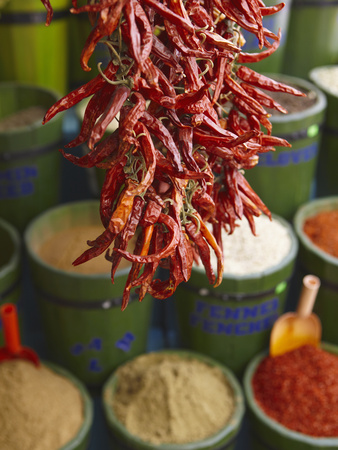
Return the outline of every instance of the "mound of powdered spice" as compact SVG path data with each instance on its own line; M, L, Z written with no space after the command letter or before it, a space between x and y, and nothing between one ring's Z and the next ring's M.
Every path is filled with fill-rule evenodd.
M118 419L130 432L143 440L156 445L164 443L181 444L205 439L218 431L227 424L234 410L234 397L225 375L219 368L210 366L198 360L185 358L172 354L161 354L151 353L139 357L123 366L117 370L118 380L117 389L112 398L108 391L106 399L110 403Z
M74 438L78 432L83 422L83 402L79 391L76 386L63 376L59 375L43 365L38 368L30 362L23 360L12 360L0 363L0 449L5 450L34 450L55 450L59 449Z
M337 258L338 258L338 210L329 210L320 212L306 219L303 226L303 231L315 245L325 252Z
M252 384L255 399L264 412L279 423L292 430L316 437L338 437L338 360L337 356L321 349L309 345L305 345L297 349L275 357L266 357L258 367L253 377Z
M76 266L71 265L73 262L87 247L86 241L92 236L94 237L102 233L103 229L101 225L85 225L83 226L77 226L64 230L60 230L44 240L37 252L42 259L47 263L52 266L65 271L86 274L99 274L110 273L111 269L111 263L105 259L105 253L93 259L88 261L84 264ZM130 263L123 258L119 266L119 270L129 267Z
M262 216L255 218L256 235L253 234L246 219L237 222L238 226L232 234L228 234L223 230L224 275L244 275L262 272L278 264L289 254L292 243L289 230L282 223L275 219L270 220L267 216ZM216 271L217 261L212 253L213 266Z

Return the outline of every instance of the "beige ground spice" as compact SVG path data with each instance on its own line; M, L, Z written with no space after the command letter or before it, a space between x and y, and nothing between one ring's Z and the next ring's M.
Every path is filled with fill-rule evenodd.
M194 359L187 359L176 355L151 353L139 357L118 369L118 387L112 401L112 407L117 417L131 433L146 441L156 444L168 443L179 444L196 441L204 439L218 431L230 420L234 407L234 399L232 391L224 374L217 368Z
M27 360L13 360L0 363L0 450L57 450L71 440L77 433L83 423L83 403L79 390L66 378L57 374L42 364L39 369Z
M78 226L65 230L60 231L54 234L43 242L37 252L42 259L47 263L57 268L62 270L86 274L110 273L111 269L111 263L105 259L104 254L77 266L72 265L73 261L89 248L87 244L87 240L93 240L103 232L103 227L99 225L89 225L87 226ZM131 266L128 261L123 258L122 259L118 269L122 269Z
M37 121L40 121L42 125L43 118L47 110L48 109L41 106L32 106L21 110L0 120L0 132L9 131L19 127L27 126L31 125Z

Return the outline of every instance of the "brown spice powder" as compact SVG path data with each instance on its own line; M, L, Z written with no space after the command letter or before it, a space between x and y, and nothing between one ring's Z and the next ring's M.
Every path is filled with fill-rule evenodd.
M325 252L335 257L338 257L338 210L332 210L328 211L324 211L306 219L303 226L303 231L315 245Z
M41 121L42 126L42 121L47 109L41 106L32 106L27 108L23 109L4 118L0 119L0 132L4 132L16 129L25 126L29 126L37 121Z
M218 431L227 424L234 410L234 398L233 393L224 374L216 367L212 367L200 361L193 359L183 358L177 355L151 353L137 358L129 363L118 369L118 385L117 390L112 400L112 407L117 417L131 433L150 443L157 444L167 443L180 444L205 439Z
M111 269L111 263L105 259L105 253L85 263L74 267L71 263L86 250L88 249L87 240L93 240L104 231L102 226L98 225L89 225L87 226L78 226L57 232L43 242L37 252L42 259L47 263L57 268L62 270L84 274L91 274L110 273ZM131 266L123 257L119 266L119 270Z
M43 365L38 368L28 361L22 360L13 360L0 363L0 449L5 450L57 450L75 437L83 422L83 403L79 390L66 378L57 374Z

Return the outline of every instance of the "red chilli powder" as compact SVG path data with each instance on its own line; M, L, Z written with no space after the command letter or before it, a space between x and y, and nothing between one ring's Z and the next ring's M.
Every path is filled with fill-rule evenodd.
M335 257L338 257L338 210L332 210L330 211L324 211L306 219L303 226L303 230L304 232L314 244L324 251Z
M307 345L275 357L266 357L258 367L252 381L253 392L257 403L266 414L289 429L316 437L338 437L338 357L314 346Z

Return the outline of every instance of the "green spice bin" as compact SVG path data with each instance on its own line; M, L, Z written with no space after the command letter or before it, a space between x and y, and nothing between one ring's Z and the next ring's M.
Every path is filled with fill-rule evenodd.
M110 404L112 398L116 389L118 378L115 372L110 376L104 385L102 391L102 400L105 418L111 435L111 448L115 450L235 450L237 436L240 430L244 415L245 408L243 392L240 384L230 369L209 357L198 353L181 350L165 350L160 353L164 352L177 355L183 358L196 359L209 365L220 369L225 375L234 394L235 406L233 413L228 423L220 431L206 439L194 442L190 442L185 444L166 444L156 445L142 440L128 431L117 418ZM198 398L195 403L198 405Z
M27 228L24 238L29 260L32 277L38 301L44 334L48 345L51 359L68 369L87 385L100 386L117 366L146 350L152 309L152 298L148 296L141 302L132 299L125 311L121 312L121 299L129 268L119 270L116 274L115 283L111 283L110 272L99 274L83 274L59 269L48 264L37 254L42 241L60 231L69 229L76 226L95 225L99 224L99 202L95 200L68 203L52 208L34 219Z
M243 385L248 411L251 428L251 435L253 450L323 450L325 449L338 450L338 437L328 438L318 438L294 431L287 428L271 418L266 414L262 410L257 404L254 397L252 386L252 378L257 368L267 353L266 352L256 355L250 362L244 374ZM338 347L326 343L322 343L322 349L338 356ZM312 414L316 414L315 410Z
M282 73L298 77L308 78L309 71L313 68L319 66L336 63L338 59L338 49L337 45L338 37L338 29L337 25L338 11L338 4L336 0L292 0L292 4L290 12L288 31L282 67Z
M68 37L68 19L71 2L67 0L55 0L51 2L54 12L51 24L47 28L45 25L47 14L46 10L41 1L31 0L12 0L5 2L4 6L0 8L0 43L0 81L13 81L32 84L55 90L64 95L68 90L68 51L70 47Z
M0 306L5 303L10 302L17 305L21 294L21 275L22 265L21 242L21 238L16 228L3 219L0 219L0 299ZM4 343L1 321L0 319L0 348ZM19 320L21 315L19 314Z
M291 239L291 248L289 254L278 264L264 271L243 275L230 275L224 274L221 285L216 288L210 286L202 266L193 268L189 283L183 283L177 288L175 296L175 303L177 326L181 346L208 355L229 367L237 376L241 377L248 361L256 354L268 346L271 328L276 319L284 312L286 299L298 249L298 243L291 226L282 218L273 217L285 226Z
M62 143L62 135L63 113L46 124L42 126L42 119L44 114L50 106L58 100L58 94L51 90L39 87L17 83L0 83L0 120L33 108L41 108L42 117L38 117L30 122L22 122L22 118L16 119L17 123L10 127L0 131L0 217L13 224L21 233L31 219L44 210L59 203L61 171L61 155L57 149Z
M326 97L327 101L327 107L320 149L320 157L318 162L317 183L317 193L319 197L338 194L338 186L337 173L336 169L338 165L338 106L337 83L334 90L330 84L324 82L320 74L327 70L338 70L338 65L332 65L330 66L323 66L312 69L309 74L309 78L318 88L322 90Z
M324 94L314 85L306 80L284 75L268 74L271 78L296 87L315 99L314 104L303 111L284 114L272 115L270 119L272 126L272 135L286 139L292 146L291 148L285 147L275 147L275 151L260 154L258 165L251 170L246 170L246 178L254 190L272 212L281 216L290 221L301 204L307 201L314 195L315 187L317 162L319 157L319 150L326 108L326 99ZM298 97L293 97L295 102Z
M312 273L320 278L321 284L314 307L314 311L319 317L322 323L322 336L323 340L334 344L338 344L338 330L337 326L338 306L338 259L322 250L312 242L303 230L303 226L306 219L315 215L323 211L338 210L338 196L332 196L313 200L301 206L296 213L294 220L294 225L295 231L299 239L299 278L305 273Z

